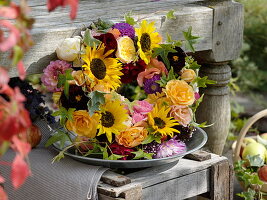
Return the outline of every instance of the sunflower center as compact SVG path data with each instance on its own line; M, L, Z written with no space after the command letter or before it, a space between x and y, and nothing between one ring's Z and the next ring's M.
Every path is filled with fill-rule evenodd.
M92 60L90 65L90 69L92 73L97 79L101 80L105 78L106 74L106 66L104 62L100 59L99 58L95 58L93 59Z
M107 111L104 113L102 113L101 119L101 123L103 126L108 128L113 126L115 119L112 113Z
M146 52L150 50L151 46L151 39L148 33L143 33L140 39L141 48L143 52Z
M156 117L154 119L156 125L161 129L165 127L166 123L165 124L164 120L160 119L162 118Z

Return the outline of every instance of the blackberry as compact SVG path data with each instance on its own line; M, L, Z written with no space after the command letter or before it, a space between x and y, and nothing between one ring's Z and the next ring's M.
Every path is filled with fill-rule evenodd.
M158 148L160 144L154 141L148 144L142 145L143 151L147 153L152 153L154 154L153 157L154 159L154 155L156 155L158 150Z
M180 131L181 132L177 134L177 139L179 139L181 141L185 142L189 141L193 134L196 130L196 128L192 126L187 126L185 127L181 125L178 125L174 127L176 129Z

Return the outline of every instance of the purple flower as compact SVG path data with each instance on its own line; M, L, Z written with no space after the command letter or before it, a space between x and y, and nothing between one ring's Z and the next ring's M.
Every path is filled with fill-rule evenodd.
M114 24L113 28L115 28L119 30L121 34L120 36L122 37L123 36L127 36L133 39L134 39L135 35L135 31L133 27L134 26L129 25L131 24L125 23L117 23L115 24Z
M58 60L54 61L51 61L49 65L43 70L44 73L42 77L41 76L42 83L46 86L47 90L51 92L55 92L62 91L62 88L57 88L59 74L64 74L67 69L71 68L71 64L67 63L69 62Z
M157 92L161 92L162 90L162 89L158 83L155 82L161 79L160 75L155 75L150 79L146 79L144 83L144 89L147 94L152 94Z
M176 136L174 137L168 141L161 143L159 147L157 149L157 153L155 157L156 158L162 158L171 156L184 153L185 151L186 153L186 147L185 143L178 140L176 140Z

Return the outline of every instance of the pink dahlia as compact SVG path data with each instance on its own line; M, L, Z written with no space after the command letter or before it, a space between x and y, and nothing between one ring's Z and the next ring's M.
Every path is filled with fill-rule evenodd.
M142 114L146 114L150 112L153 108L153 105L149 103L145 100L141 100L143 101L137 101L137 104L133 106L133 108L134 112Z
M48 91L53 92L57 92L62 91L62 88L57 88L59 74L64 74L67 69L71 68L71 64L67 63L69 62L58 60L54 61L51 61L49 65L43 70L44 73L41 79L43 83L46 87Z
M157 153L155 157L156 158L161 158L168 157L186 152L186 147L185 143L178 140L176 140L176 136L174 137L168 141L161 143L157 149Z

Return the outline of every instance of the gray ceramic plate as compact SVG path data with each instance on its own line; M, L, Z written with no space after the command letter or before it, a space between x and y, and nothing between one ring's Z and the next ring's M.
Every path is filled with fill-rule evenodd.
M65 152L65 155L67 155L71 157L76 160L89 164L94 165L98 165L111 168L142 168L149 167L171 163L177 161L184 156L197 150L204 146L204 145L207 141L207 135L205 131L199 128L197 128L196 132L195 132L190 140L191 141L186 142L187 150L185 153L163 158L158 159L144 160L105 160L96 158L86 157L78 155L73 154L71 151L67 152ZM54 146L57 151L61 151L61 148L60 148L58 143L55 143Z

